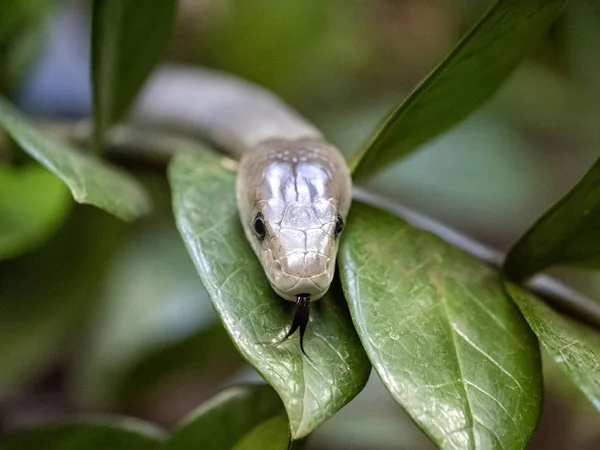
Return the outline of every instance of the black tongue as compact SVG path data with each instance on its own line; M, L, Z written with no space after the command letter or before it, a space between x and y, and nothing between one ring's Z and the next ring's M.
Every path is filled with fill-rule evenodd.
M303 346L303 341L306 328L308 323L309 317L310 294L299 294L298 293L294 311L293 320L290 329L286 335L280 342L284 341L294 334L297 329L299 329L300 335L300 347L303 354L308 357Z

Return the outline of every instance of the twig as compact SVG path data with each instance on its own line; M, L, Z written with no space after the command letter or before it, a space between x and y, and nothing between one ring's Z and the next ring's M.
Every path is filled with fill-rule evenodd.
M128 126L117 126L107 135L105 153L106 157L121 164L147 167L153 169L164 170L169 160L179 149L202 145L193 140ZM385 210L398 216L415 226L432 232L449 243L457 247L500 270L505 257L502 253L474 240L455 230L433 219L356 186L353 193L353 198ZM600 330L600 303L589 298L557 280L545 275L538 275L526 283L526 287L545 300L556 309ZM88 141L92 128L88 121L77 124L50 124L43 126L46 130L75 144L80 144Z
M402 218L416 227L430 231L451 244L475 256L481 260L501 270L504 257L502 253L472 239L426 216L374 194L359 188L354 189L354 198L392 213ZM538 275L529 280L525 286L545 300L556 309L596 328L600 328L600 304L578 292L561 282L546 275Z

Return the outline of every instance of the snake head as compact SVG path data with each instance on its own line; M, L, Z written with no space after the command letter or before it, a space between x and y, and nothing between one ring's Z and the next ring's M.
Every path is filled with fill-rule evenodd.
M256 230L262 227L258 224L262 219L266 233L263 241L258 243L267 276L274 290L286 300L295 301L298 294L309 294L313 301L322 297L327 291L333 279L335 268L335 262L340 235L335 231L343 226L343 220L330 200L324 200L314 205L294 202L286 205L281 205L276 202L267 202L261 212L256 213L253 227L256 237L260 237ZM274 213L273 209L284 209L283 214Z
M335 148L321 141L305 139L296 141L273 140L265 142L242 157L237 178L237 199L244 231L262 266L272 287L278 295L287 300L296 302L299 295L308 295L312 301L318 300L327 292L334 276L339 239L350 204L351 196L351 185L350 176L343 157Z

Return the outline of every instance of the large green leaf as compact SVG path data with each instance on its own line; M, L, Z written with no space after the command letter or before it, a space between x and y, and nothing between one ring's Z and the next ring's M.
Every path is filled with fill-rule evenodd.
M178 153L170 164L169 177L173 192L173 204L178 227L216 310L240 352L275 389L281 397L288 413L293 438L297 439L305 436L335 413L361 390L368 378L370 366L354 330L341 294L336 288L312 307L305 345L310 360L303 356L300 350L297 336L279 345L270 345L282 338L291 321L292 304L279 298L272 290L242 231L235 202L235 175L222 167L217 158L197 150Z
M39 427L19 430L10 433L0 440L0 450L38 450L42 449L65 450L155 450L161 449L164 436L163 431L147 423L128 418L115 419L81 422L67 422L44 425Z
M363 148L359 150L350 166L355 178L365 177L412 151L422 144L447 130L470 114L490 98L502 83L528 53L533 45L560 13L567 0L496 0L451 52L415 89L388 118Z
M232 387L216 395L190 414L180 427L174 431L164 450L193 450L202 448L204 450L287 450L290 443L289 428L284 407L276 392L269 385L250 385Z
M30 166L18 169L7 166L0 166L0 260L7 259L34 248L54 233L66 217L71 201L68 191L62 182L46 170L36 166Z
M564 317L556 312L541 300L531 293L510 283L506 283L507 289L512 298L519 308L542 345L571 381L586 395L596 408L600 410L600 335L597 330L593 330L585 325Z
M121 171L65 145L54 141L50 138L39 133L35 129L16 109L5 100L0 97L0 126L31 156L61 179L70 189L75 201L96 206L124 220L130 221L148 213L150 208L150 200L146 193L138 182Z
M374 367L388 390L439 447L452 449L524 448L534 431L541 410L541 380L539 351L535 337L516 308L505 294L500 274L479 260L450 245L431 233L413 227L388 213L355 201L341 245L339 259L342 281L355 326Z
M169 39L174 23L178 0L150 0L143 3L129 0L94 0L92 19L92 52L91 65L97 145L102 138L102 134L108 126L119 119L128 109L146 78L157 61Z
M505 267L508 274L515 279L522 279L554 265L580 266L600 268L600 158L595 163L575 187L541 217L513 247L506 258Z

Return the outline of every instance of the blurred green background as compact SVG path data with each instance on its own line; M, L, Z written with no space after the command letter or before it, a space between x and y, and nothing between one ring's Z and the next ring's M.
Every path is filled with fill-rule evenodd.
M44 230L46 241L27 254L0 262L0 426L4 430L78 412L117 412L138 416L168 426L227 384L259 377L242 362L219 324L171 219L169 193L164 174L141 169L136 172L153 194L157 209L151 218L128 226L100 211L84 206L62 207L66 221L50 220ZM441 60L489 2L480 0L181 0L177 28L164 59L226 70L270 88L320 127L331 142L348 154L362 144L382 118ZM590 0L574 0L531 56L506 83L495 98L467 121L369 182L368 189L448 224L500 250L506 250L526 228L581 177L598 155L600 146L600 3ZM89 82L89 2L23 0L23 12L0 29L0 89L30 113L51 120L89 118L91 102ZM309 449L427 449L433 446L410 421L373 376L365 391L313 435ZM600 416L547 360L545 411L533 449L600 448ZM593 298L600 299L600 276L563 270L554 273ZM27 162L0 133L0 161ZM41 178L39 192L50 189Z

